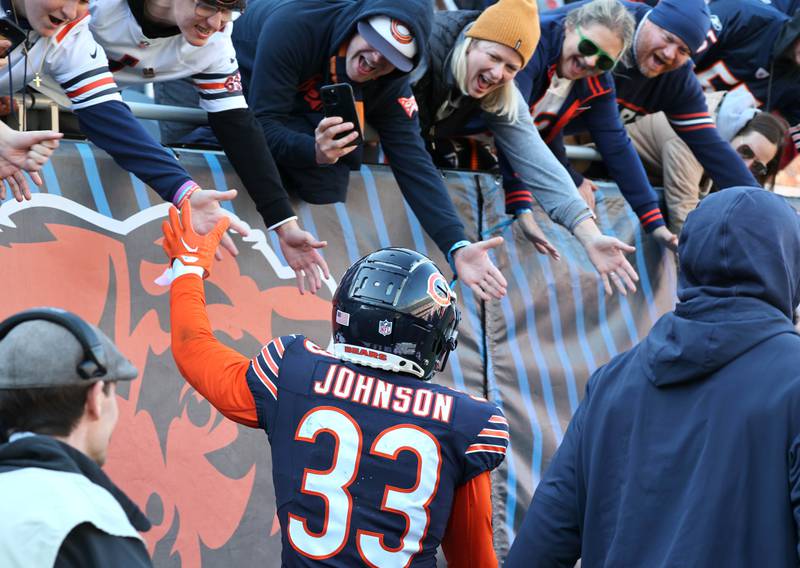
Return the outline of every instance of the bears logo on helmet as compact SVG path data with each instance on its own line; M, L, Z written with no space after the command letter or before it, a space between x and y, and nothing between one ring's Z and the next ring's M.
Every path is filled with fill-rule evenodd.
M435 371L444 369L449 352L457 346L457 326L461 316L444 276L429 258L412 250L397 248L385 248L366 256L352 265L345 273L332 299L333 353L338 358L364 365L397 372L409 373L424 380L429 380ZM342 313L348 314L347 323L343 323Z

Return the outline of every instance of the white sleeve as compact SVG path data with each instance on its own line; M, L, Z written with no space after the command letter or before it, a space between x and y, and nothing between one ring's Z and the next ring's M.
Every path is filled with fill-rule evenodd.
M108 61L104 50L95 40L89 29L89 16L87 15L63 27L49 40L51 44L45 57L47 72L62 88L70 101L73 109L79 109L113 100L122 101L120 91L108 67Z
M198 91L200 98L200 107L209 112L218 112L240 108L247 108L247 104L243 94L241 80L235 53L230 37L230 31L214 34L220 38L214 47L222 52L217 51L217 55L203 72L192 75L191 79ZM211 48L213 44L209 43L206 47Z

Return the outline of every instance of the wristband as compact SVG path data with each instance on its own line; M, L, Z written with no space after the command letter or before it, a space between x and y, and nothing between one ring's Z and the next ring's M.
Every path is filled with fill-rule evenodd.
M193 181L189 180L179 187L174 196L172 202L179 210L185 202L195 192L201 189L199 185Z
M199 266L185 266L177 257L173 262L171 266L167 267L162 274L155 279L154 283L163 287L169 287L175 279L181 276L189 274L193 274L203 279L205 275L205 272L203 268Z
M453 244L448 251L446 256L448 263L450 266L455 278L457 278L457 272L454 261L454 253L461 248L465 247L471 244L469 240L462 240Z

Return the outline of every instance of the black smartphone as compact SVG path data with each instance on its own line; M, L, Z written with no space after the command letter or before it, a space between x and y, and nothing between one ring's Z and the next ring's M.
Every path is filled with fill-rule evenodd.
M342 118L344 122L350 122L354 124L354 130L360 135L352 143L353 145L358 144L363 137L361 131L359 119L352 88L350 84L346 83L336 83L338 84L325 85L321 87L320 92L325 117L330 117L337 116ZM348 135L353 131L348 131L337 135L333 139L339 139Z
M11 42L11 46L4 49L0 49L0 57L4 57L26 40L27 36L26 32L8 18L0 18L0 39L4 39Z

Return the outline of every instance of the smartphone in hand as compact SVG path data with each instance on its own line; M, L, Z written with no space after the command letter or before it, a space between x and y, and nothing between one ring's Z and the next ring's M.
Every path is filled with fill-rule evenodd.
M321 87L320 92L325 118L337 116L342 118L344 122L350 122L354 125L354 129L359 135L350 145L357 145L363 138L358 114L351 85L347 83L336 83L338 84L325 85ZM336 135L333 139L339 139L348 135L353 131L347 131Z
M12 46L0 50L0 57L4 57L25 41L27 36L26 32L11 20L7 18L0 18L0 40L6 40L10 42Z

